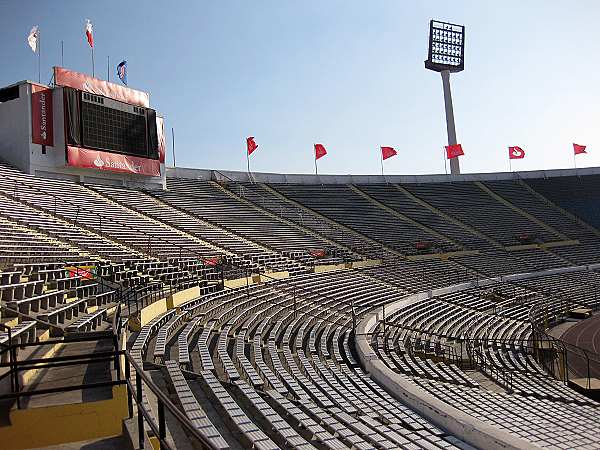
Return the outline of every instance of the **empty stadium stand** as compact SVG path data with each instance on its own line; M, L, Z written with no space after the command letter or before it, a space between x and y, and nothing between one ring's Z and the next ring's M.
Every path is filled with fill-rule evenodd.
M2 165L0 169L0 376L1 438L16 449L82 440L86 426L70 426L59 443L55 434L28 436L19 415L42 414L56 428L97 413L96 439L123 434L133 447L243 449L342 449L598 448L600 406L591 382L600 375L600 357L590 349L563 342L552 335L600 309L599 234L588 206L570 207L564 189L571 184L584 191L596 180L565 177L547 180L496 179L399 182L348 180L330 184L249 182L242 177L210 180L173 174L167 178L167 189L154 191L35 177Z

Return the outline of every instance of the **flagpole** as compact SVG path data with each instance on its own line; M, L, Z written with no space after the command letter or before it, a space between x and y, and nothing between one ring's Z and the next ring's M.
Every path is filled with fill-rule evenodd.
M61 40L61 67L64 67L64 42L65 41Z
M509 164L509 172L512 172L512 162L510 157L510 153L508 158Z
M38 48L38 83L41 83L41 34L38 30L38 40L37 44Z
M448 175L447 166L447 157L445 148L443 148L443 157L445 170L445 174Z
M107 81L110 82L110 56L107 56Z
M92 76L95 77L95 72L94 55L94 48L92 45L91 49L91 53L92 69Z
M247 168L249 180L250 182L250 161L249 156L250 156L248 151L246 151L247 161Z
M317 160L316 149L315 147L315 156L314 154L315 160L315 175L318 176Z
M175 142L174 129L172 126L172 145L173 163L173 167L176 167L175 150Z
M383 152L381 148L380 147L381 167L381 173L383 177L384 175L384 167L383 156Z

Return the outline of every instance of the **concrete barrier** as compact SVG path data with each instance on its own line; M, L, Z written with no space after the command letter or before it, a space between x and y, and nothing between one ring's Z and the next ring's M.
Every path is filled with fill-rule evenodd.
M364 368L376 382L397 399L413 408L437 426L448 431L469 444L478 447L492 450L523 449L540 449L536 445L512 435L471 416L435 397L395 372L382 362L370 344L370 336L377 324L383 317L383 307L379 307L363 317L357 325L355 337L355 345L358 356ZM600 263L590 266L575 266L476 280L410 295L384 306L387 318L405 306L439 295L462 291L476 286L481 287L490 286L499 282L521 280L556 274L578 272L600 267Z

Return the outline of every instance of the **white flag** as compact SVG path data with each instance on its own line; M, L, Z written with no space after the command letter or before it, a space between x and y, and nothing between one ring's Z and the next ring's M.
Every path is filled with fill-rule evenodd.
M27 38L28 44L34 53L37 51L39 35L39 27L37 26L33 26Z
M89 45L92 49L94 47L93 32L93 27L91 21L88 19L86 19L85 27L86 37Z

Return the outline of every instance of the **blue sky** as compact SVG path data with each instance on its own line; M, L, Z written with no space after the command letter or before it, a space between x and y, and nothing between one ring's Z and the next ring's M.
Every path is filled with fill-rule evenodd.
M32 24L39 25L42 37L42 82L49 82L53 65L60 65L60 40L64 41L66 67L91 73L90 55L83 35L84 19L91 18L95 29L97 76L106 77L107 55L112 59L111 78L120 59L128 60L130 86L151 92L151 104L165 116L167 128L175 127L177 166L245 170L245 136L254 135L261 148L252 155L252 170L292 173L314 172L313 142L325 143L329 154L319 161L319 173L380 173L379 145L395 146L400 155L386 161L386 174L444 173L442 151L446 136L440 75L424 69L429 19L434 18L466 25L466 70L452 77L457 134L467 156L461 158L462 172L507 171L507 145L519 145L527 151L526 159L513 162L513 169L524 170L573 167L572 142L587 144L590 154L577 157L579 167L600 165L600 59L596 56L600 39L600 2L592 0L419 1L289 0L148 2L32 1L0 0L0 86L24 79L37 79L37 61L25 42Z

